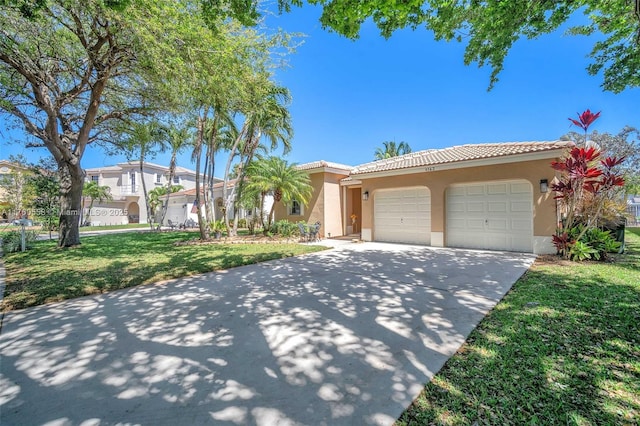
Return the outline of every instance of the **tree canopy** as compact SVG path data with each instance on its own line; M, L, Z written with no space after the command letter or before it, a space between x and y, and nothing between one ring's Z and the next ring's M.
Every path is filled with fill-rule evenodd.
M403 141L398 144L394 141L384 141L382 147L376 148L374 155L375 160L380 160L407 154L412 152L412 150L408 143Z
M323 12L320 19L323 26L350 38L357 39L362 25L371 18L384 37L389 37L398 29L424 27L433 31L436 39L441 40L467 42L464 57L465 64L476 63L480 66L489 65L492 69L490 88L496 83L505 58L516 41L521 38L533 39L541 35L555 31L568 21L572 16L582 14L587 17L587 22L569 29L567 34L591 36L594 41L590 57L594 60L586 70L593 75L603 73L603 89L617 93L627 88L640 86L640 4L636 1L579 0L540 1L470 0L375 0L358 2L351 0L307 0L307 3L323 5ZM288 11L292 5L301 6L304 0L279 0L281 9Z
M62 0L14 1L0 0L0 112L14 119L12 123L33 137L31 144L47 148L57 163L61 185L60 247L80 244L78 226L84 176L81 161L88 144L102 141L109 143L127 121L144 121L146 116L172 112L184 113L187 107L206 111L213 104L223 104L243 97L243 82L254 73L269 73L271 49L283 45L280 34L265 38L256 31L243 28L241 24L255 24L257 15L255 2L242 0L89 0L85 2Z

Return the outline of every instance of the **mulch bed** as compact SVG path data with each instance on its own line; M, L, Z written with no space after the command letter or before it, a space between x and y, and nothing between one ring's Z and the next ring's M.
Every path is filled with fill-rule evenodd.
M206 240L195 239L186 241L180 241L173 244L177 246L194 245L228 244L284 244L299 243L300 241L298 237L290 237L288 238L276 236L271 237L262 235L251 235L249 236L223 237L218 239L210 238Z

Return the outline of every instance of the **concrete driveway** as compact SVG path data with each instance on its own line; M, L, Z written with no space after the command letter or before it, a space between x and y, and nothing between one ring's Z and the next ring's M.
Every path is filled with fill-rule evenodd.
M0 423L4 425L104 425L108 424L173 425L219 424L240 425L390 425L418 394L424 385L464 341L467 335L533 262L533 255L458 250L385 244L347 244L330 251L130 289L5 314L0 336Z

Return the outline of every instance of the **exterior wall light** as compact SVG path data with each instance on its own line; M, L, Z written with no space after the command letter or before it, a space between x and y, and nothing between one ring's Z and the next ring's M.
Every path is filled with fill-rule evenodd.
M548 192L548 180L546 179L541 179L540 182L540 191L541 193L545 193Z
M369 192L367 191L365 191L362 196L362 198L365 202L366 201L369 199Z

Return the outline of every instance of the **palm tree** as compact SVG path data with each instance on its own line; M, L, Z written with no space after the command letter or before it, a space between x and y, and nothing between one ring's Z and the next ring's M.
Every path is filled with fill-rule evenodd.
M160 206L163 206L162 213L163 211L162 217L159 223L162 224L167 210L169 198L170 194L177 192L183 189L183 185L171 185L167 187L161 186L157 187L149 191L148 195L149 197L149 204L152 216L155 216L157 208Z
M84 209L87 196L91 199L89 207L89 213L85 219L84 224L86 225L95 201L96 199L100 203L104 201L112 200L109 186L100 186L98 182L92 181L88 181L90 182L85 182L82 193L83 197L83 202L82 209L84 212Z
M400 142L397 146L395 141L383 141L383 147L376 148L375 155L375 160L380 160L407 154L412 152L411 147L405 142Z
M289 91L285 87L278 86L269 81L258 78L250 87L249 99L245 112L245 119L242 127L230 152L225 171L225 181L223 185L223 197L227 203L231 198L237 207L244 188L244 180L249 165L258 151L265 148L261 143L263 137L269 141L269 149L273 150L282 142L284 155L291 150L291 140L293 133L291 118L287 106L291 99ZM240 155L240 171L237 182L234 188L235 194L229 197L227 193L227 183L230 173L231 164L236 155ZM237 208L234 220L237 226ZM228 226L228 220L225 216L225 220Z
M264 197L267 193L273 193L274 201L267 219L267 226L262 225L266 233L271 228L271 222L275 208L277 202L282 202L287 204L295 200L302 204L307 204L313 192L313 188L309 176L303 171L298 169L295 164L288 164L287 161L279 157L271 156L266 158L257 160L251 163L247 172L248 179L247 190L256 193L260 193L262 197L261 208L263 211Z
M162 213L159 224L163 223L166 215L170 194L178 191L183 188L178 184L179 189L174 190L173 181L177 164L177 155L186 147L189 142L189 131L187 127L181 127L171 126L167 131L167 144L171 151L171 157L169 165L169 173L167 187L161 189L164 189L164 193L156 195L163 195L167 194L167 202L163 204ZM161 188L156 188L150 192L150 197L152 192ZM155 210L153 206L151 210Z

